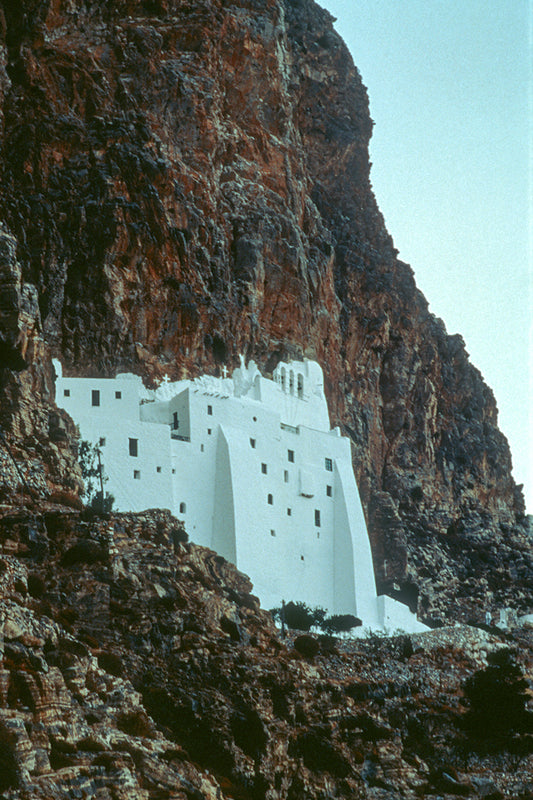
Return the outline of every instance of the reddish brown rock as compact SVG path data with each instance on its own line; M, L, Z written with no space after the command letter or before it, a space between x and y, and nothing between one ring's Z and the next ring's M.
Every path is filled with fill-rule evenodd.
M23 0L4 6L0 37L1 171L0 214L7 236L16 239L21 287L31 287L31 313L23 315L23 296L9 276L6 286L20 309L17 338L11 317L0 321L13 358L4 362L5 423L28 457L32 436L50 483L77 485L69 474L67 449L45 445L51 379L47 348L63 359L70 374L113 375L117 370L132 369L147 378L191 376L236 365L239 352L254 357L267 373L280 357L303 355L318 359L324 368L333 425L339 423L354 443L354 463L368 520L379 587L411 601L429 618L483 619L485 608L511 604L525 610L531 605L532 562L521 493L512 480L509 448L497 425L495 397L469 361L461 337L447 335L442 323L431 315L408 266L399 260L370 187L368 145L372 127L366 91L329 14L309 0L164 1Z
M532 631L504 634L460 626L407 637L336 640L293 633L281 640L269 614L258 607L248 579L213 552L190 544L174 544L182 533L180 523L162 510L90 520L58 508L49 511L32 551L0 561L0 627L4 633L0 682L0 792L6 800L63 800L85 796L101 800L175 798L182 800L293 800L335 797L345 800L389 800L462 796L526 798L531 785L531 738L526 729L485 730L482 741L472 739L463 723L466 711L463 688L470 675L483 673L491 653L519 647L518 674L532 675L533 657ZM35 517L20 513L0 516L0 545L8 528L16 545L30 543ZM499 685L503 697L509 697L503 680ZM496 682L493 702L500 701Z

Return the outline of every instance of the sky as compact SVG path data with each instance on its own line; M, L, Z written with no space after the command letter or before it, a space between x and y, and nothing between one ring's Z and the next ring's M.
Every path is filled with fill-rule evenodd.
M515 482L524 484L527 510L533 514L533 323L532 218L533 0L318 0L337 20L334 27L344 39L368 89L374 129L370 145L371 179L377 201L401 259L412 265L418 285L427 298L432 312L443 319L450 334L461 333L471 359L495 394L499 412L499 426L510 442Z

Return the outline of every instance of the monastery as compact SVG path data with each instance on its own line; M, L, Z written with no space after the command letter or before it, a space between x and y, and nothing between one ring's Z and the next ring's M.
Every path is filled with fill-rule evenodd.
M244 360L230 377L216 378L209 376L175 382L165 381L154 391L145 388L140 377L122 373L114 379L63 378L61 364L56 360L56 404L67 411L79 427L81 438L99 445L105 474L118 511L138 511L155 507L168 508L183 521L192 541L216 550L250 577L264 608L279 606L283 598L326 608L329 614L350 613L362 619L364 628L413 631L426 629L404 605L386 596L377 597L369 539L352 465L350 441L330 425L321 367L314 361L279 363L271 380L262 376L254 362L245 367Z

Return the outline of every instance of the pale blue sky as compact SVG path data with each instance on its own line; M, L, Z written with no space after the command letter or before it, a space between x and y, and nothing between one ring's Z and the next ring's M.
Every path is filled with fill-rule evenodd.
M499 425L510 441L516 482L525 484L527 509L533 514L532 433L532 394L533 356L528 344L532 322L531 229L531 156L527 149L531 142L532 70L532 1L522 0L319 0L337 19L336 28L346 42L369 92L371 116L376 124L370 146L372 187L402 260L410 263L433 312L444 320L449 333L462 333L471 358L495 393L499 410Z

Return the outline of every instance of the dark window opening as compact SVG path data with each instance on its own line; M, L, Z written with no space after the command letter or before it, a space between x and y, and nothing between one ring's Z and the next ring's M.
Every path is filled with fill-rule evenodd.
M105 437L101 437L99 440L99 446L102 447L106 445L106 439Z
M208 405L207 408L207 414L209 415L213 415L213 410L212 405Z
M254 438L250 438L250 446L254 449L256 446L256 440Z
M141 475L140 470L134 470L133 473L133 478L136 479L140 479Z
M139 456L138 455L138 439L134 438L129 438L129 455L135 457Z
M284 470L284 482L287 483L289 482L289 472L286 470Z
M179 506L179 513L183 514L186 513L186 504L185 502L181 502Z
M70 389L64 389L63 393L64 397L70 397Z
M121 399L122 397L122 395L121 391L115 391L115 399Z
M326 471L328 471L332 472L333 470L333 463L331 458L325 458L325 467Z
M320 510L317 509L316 508L314 513L315 515L315 526L320 527L321 525L321 517Z
M156 468L156 472L161 474L162 470L161 466L157 466Z
M299 399L303 399L304 394L303 387L303 376L300 374L298 374L297 379L297 391L298 397Z
M100 406L100 391L98 390L92 390L92 406Z
M328 497L332 497L332 487L331 485L327 485L326 488L326 494Z
M267 474L267 465L266 463L262 463L261 466L261 470L262 474Z
M301 561L304 561L304 557L302 554L300 557Z
M273 496L272 494L268 494L267 499L268 504L273 505Z
M179 428L179 421L178 412L173 412L173 417L172 426L174 430L180 429Z
M288 461L293 463L294 461L294 451L292 450L288 450Z
M270 531L270 535L274 537L276 536L276 534L275 530L271 529Z
M291 516L292 514L292 510L291 508L287 508L287 516Z
M212 429L210 428L207 429L207 434L210 435L212 434Z

